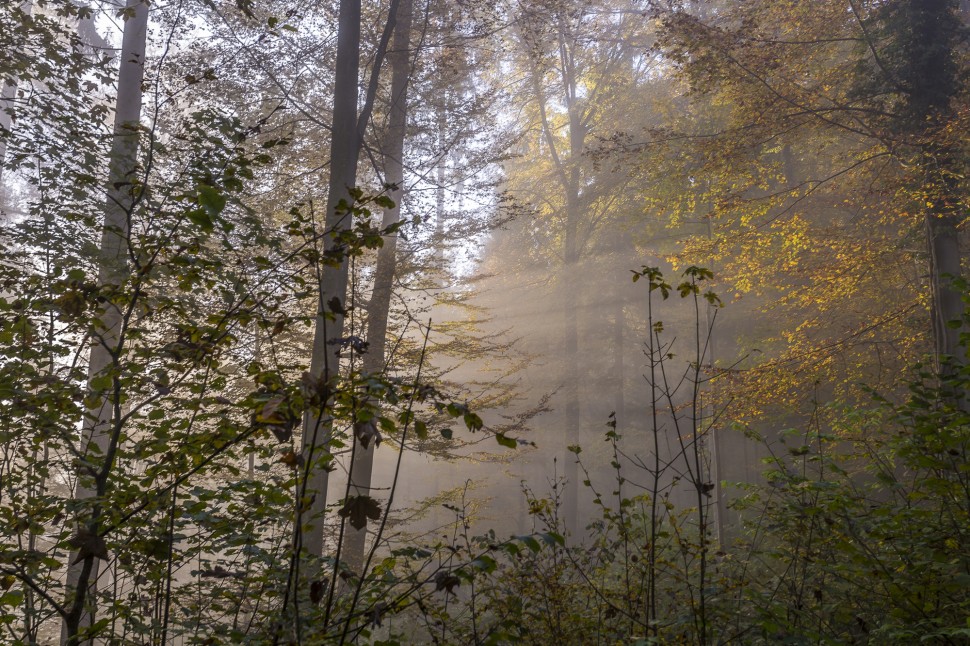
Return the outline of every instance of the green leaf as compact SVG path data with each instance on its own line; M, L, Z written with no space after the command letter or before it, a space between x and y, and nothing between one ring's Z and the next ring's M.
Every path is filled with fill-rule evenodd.
M201 183L198 187L198 202L210 216L217 217L225 208L227 201L225 196L214 187Z
M420 420L416 420L414 426L415 432L419 439L426 440L428 436L428 432L426 423Z
M483 429L483 421L477 414L470 412L466 412L463 417L466 427L473 432Z
M200 209L195 209L188 212L186 215L190 222L191 222L206 232L211 232L214 227L214 223L207 211Z
M533 553L537 553L541 550L541 546L539 542L534 537L527 535L515 537L520 541L526 545Z
M495 560L489 556L485 555L481 555L470 562L470 566L487 573L494 571L497 565Z
M496 441L502 446L508 448L515 449L518 445L516 440L508 437L502 433L496 433L495 436Z

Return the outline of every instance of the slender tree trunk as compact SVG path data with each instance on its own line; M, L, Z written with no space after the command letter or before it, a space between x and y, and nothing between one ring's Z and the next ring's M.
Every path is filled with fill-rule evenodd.
M579 397L580 368L579 353L578 314L583 298L582 282L579 275L579 261L578 226L581 215L580 162L584 149L586 130L578 100L576 72L564 25L561 20L558 41L562 96L568 115L569 156L566 160L560 155L555 136L548 119L545 94L541 82L538 61L533 61L530 80L540 119L541 133L549 149L556 175L565 198L562 258L563 265L558 286L560 306L562 310L562 333L561 378L563 393L563 432L567 449L564 454L564 476L567 481L564 503L565 526L576 536L581 526L579 519L579 471L576 457L567 447L580 444L581 412ZM535 53L530 51L527 39L523 39L527 54L534 57Z
M355 187L360 143L357 135L358 83L360 54L361 0L340 0L337 52L335 70L329 187L325 224L328 234L348 229L352 226L351 215L338 208L341 202L350 205L354 201L349 190ZM324 554L323 521L327 503L332 419L307 413L304 420L303 441L304 458L310 463L306 495L310 503L301 505L305 512L302 545L309 554L320 556ZM348 283L348 263L344 257L338 267L323 269L319 284L319 298L312 352L310 372L315 378L330 379L339 369L339 344L329 343L343 336L344 319L342 306L334 309L327 305L334 299L342 305L345 301ZM324 241L324 253L334 250L334 239L328 235Z
M325 220L324 255L331 256L337 251L335 234L353 228L353 219L349 209L353 204L352 190L355 186L360 146L368 124L386 49L394 27L400 0L391 0L386 25L376 52L365 102L361 114L357 115L360 62L361 2L357 0L341 0L338 21L338 37L335 73L328 196ZM304 416L302 446L303 456L309 470L308 482L300 504L301 520L296 536L305 551L321 557L324 553L323 525L327 502L333 419L324 414L314 415L309 412ZM343 336L344 314L349 278L347 257L331 258L338 261L336 268L322 262L319 279L318 306L312 350L310 374L318 380L329 381L339 370L341 340Z
M962 292L954 286L954 279L959 279L962 274L957 217L944 208L929 209L925 217L930 263L930 272L933 303L932 314L936 356L952 358L956 365L950 366L941 366L941 374L948 375L955 368L966 363L965 351L960 345L960 335L964 328L962 321L964 309ZM952 328L949 322L955 322Z
M11 112L14 108L14 103L18 87L16 77L7 79L0 78L1 87L0 92L0 132L5 133L0 138L0 189L3 188L4 165L6 158L7 142L12 126L12 116ZM32 8L32 0L24 0L17 10L26 19L30 16Z
M394 47L387 55L392 71L390 115L383 154L386 183L396 186L389 194L396 206L384 211L382 225L384 229L399 222L404 181L403 162L408 110L407 95L411 72L410 57L410 39L413 11L413 0L402 0L394 33ZM369 346L362 363L363 374L376 374L384 372L388 322L396 261L397 235L387 236L378 254L373 290L368 309L367 338ZM350 496L370 496L375 446L372 440L365 448L356 437L351 474ZM349 527L346 531L345 559L352 570L362 575L367 531L366 526L360 529Z
M565 180L563 188L566 195L564 247L563 251L564 269L560 286L560 293L565 326L562 375L566 400L564 429L570 445L581 445L580 368L578 322L584 299L583 281L581 277L578 225L581 217L580 188L580 161L584 151L586 134L577 102L575 70L572 65L570 49L564 44L565 34L561 32L562 70L564 97L569 117L569 160L561 175ZM568 526L574 536L578 536L583 525L579 517L580 479L576 454L566 453L565 474L568 484L565 508Z
M625 353L627 349L625 345L625 330L626 326L625 313L625 300L620 286L625 283L620 282L623 278L617 278L615 283L617 287L613 304L614 311L613 332L613 376L615 381L614 402L614 409L617 421L617 430L620 431L629 424L626 418L625 385Z
M435 170L436 175L435 196L435 234L436 244L435 257L436 265L443 266L445 259L445 242L446 238L445 219L445 185L447 178L447 156L444 150L447 138L448 102L448 91L445 87L440 102L435 106L436 115L439 158Z
M561 370L561 379L563 384L564 408L564 421L563 428L568 447L581 445L581 421L579 359L578 322L583 296L576 245L576 230L579 213L577 184L572 181L574 173L570 173L570 182L563 187L566 192L566 229L564 243L564 264L559 289L563 320L563 348ZM580 494L578 456L567 450L565 455L564 474L567 484L564 502L566 525L573 536L578 536L581 527L578 502Z
M129 276L128 255L130 220L136 197L136 176L145 53L149 6L141 0L129 0L127 7L133 12L125 23L119 72L113 143L110 155L105 217L101 243L99 281L102 287L123 285ZM114 450L121 435L120 362L124 340L122 332L123 315L119 305L107 298L95 332L95 342L91 349L88 369L89 391L98 403L88 411L83 427L81 453L93 467L92 472L78 471L75 500L84 501L103 496L113 463ZM97 582L100 566L97 544L100 528L100 506L96 503L79 513L77 520L77 551L72 554L67 576L65 606L67 613L62 624L62 643L72 645L92 642L83 632L95 621Z

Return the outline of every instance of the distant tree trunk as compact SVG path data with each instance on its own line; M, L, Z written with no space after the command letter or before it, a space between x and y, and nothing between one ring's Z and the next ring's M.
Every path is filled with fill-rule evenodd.
M626 326L625 311L625 300L622 292L620 279L616 279L616 293L612 304L614 309L613 332L613 376L615 381L614 400L614 409L617 421L617 431L630 424L626 418L625 385L624 375L625 371L625 354L627 350L625 346L625 330Z
M564 429L570 444L578 446L581 442L580 371L578 328L578 319L584 299L583 282L580 277L578 227L582 215L580 199L580 162L585 149L586 128L582 121L577 93L577 80L571 57L572 53L565 42L566 36L562 27L559 34L562 65L561 71L565 103L568 113L569 161L562 173L566 198L564 247L563 254L564 269L560 286L565 327L563 365L564 394L566 399ZM574 536L578 535L582 527L579 516L580 479L576 455L566 454L565 476L569 483L565 505L567 521Z
M555 172L565 199L562 256L562 269L558 286L560 306L562 310L562 339L561 372L563 408L563 430L566 447L580 444L581 429L579 391L580 376L578 315L583 297L582 283L579 274L579 256L578 227L581 216L580 174L580 160L584 151L586 130L577 92L577 78L565 29L560 19L558 41L562 98L567 110L569 155L566 160L560 155L555 136L547 115L546 97L542 85L537 60L532 66L530 79L540 118L541 134L547 144ZM579 476L577 456L567 450L564 455L564 476L567 481L564 503L565 524L574 536L581 529L578 516Z
M341 201L352 205L351 189L355 187L360 144L357 132L358 122L358 85L360 52L361 0L341 0L339 10L328 193L325 221L324 253L333 251L334 243L331 233L352 227L351 215L337 211ZM307 515L303 520L305 529L301 545L310 554L320 556L324 554L323 523L327 502L329 478L328 460L332 429L332 419L306 413L304 420L302 445L305 458L311 464L306 492L311 501L306 507ZM327 380L339 370L339 343L331 346L330 342L343 336L344 318L342 314L348 283L348 262L342 258L339 267L323 269L319 284L318 306L312 350L310 372L313 376ZM327 304L333 298L342 306L332 310Z
M927 169L924 190L928 197L925 223L929 254L932 297L932 316L936 355L940 360L940 376L948 377L966 363L966 349L960 346L960 335L967 330L962 323L964 310L963 293L954 283L962 278L962 256L959 244L960 205L964 205L956 177L956 152L952 143L938 140L939 134L953 117L952 101L958 89L956 58L961 41L957 12L961 6L954 0L904 0L896 17L896 31L905 53L902 80L908 90L906 106L908 125L923 142L924 163ZM942 361L948 356L954 364L948 366ZM963 406L970 404L965 397L960 397Z
M383 159L386 183L396 186L389 192L395 206L384 211L382 225L384 229L399 222L404 181L403 162L408 110L407 95L411 72L410 57L410 40L413 11L413 0L402 0L398 10L398 19L395 27L393 49L387 54L392 73L389 122L383 149ZM385 237L384 246L379 249L372 294L368 308L367 339L370 344L363 359L362 370L364 374L376 374L384 372L388 323L396 260L397 235ZM350 496L370 496L375 446L373 441L364 447L356 437L351 475ZM346 531L346 546L343 552L345 560L352 570L362 575L367 531L366 525L360 529L349 527Z
M16 77L0 78L1 87L0 92L0 132L5 133L0 138L0 190L3 189L4 164L6 160L7 140L11 132L12 124L12 113L18 87ZM32 0L26 0L20 4L18 9L13 10L19 12L25 20L30 15L32 8Z
M445 185L447 178L447 164L448 156L445 152L447 139L448 103L448 89L444 88L442 97L435 107L437 127L437 134L439 157L435 170L436 174L435 183L435 260L437 266L443 267L445 262L445 246L446 234L445 221L446 217L445 200Z
M131 214L135 204L137 188L132 182L136 179L143 78L149 6L141 0L129 0L127 7L132 13L125 22L119 72L113 141L109 161L109 173L100 254L99 283L102 287L122 285L128 278L128 242ZM119 359L124 341L122 332L123 316L118 305L106 298L90 353L88 373L89 393L99 402L88 411L83 426L80 452L88 463L94 465L94 473L78 472L75 500L86 501L103 497L121 433L120 369ZM71 556L66 582L64 606L67 612L62 625L62 643L72 646L93 641L84 632L95 620L97 584L100 561L96 553L102 551L98 548L101 507L95 502L80 512L76 520L78 549ZM110 387L103 384L105 378L110 379Z

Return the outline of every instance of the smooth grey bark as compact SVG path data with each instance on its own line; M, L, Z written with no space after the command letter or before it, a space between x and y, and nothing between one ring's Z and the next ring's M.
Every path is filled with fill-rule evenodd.
M2 86L0 90L0 131L8 134L0 139L0 187L1 189L4 171L4 163L6 159L7 139L12 127L12 112L18 87L17 77L5 79L0 79ZM30 16L32 9L32 0L24 0L17 10L24 16Z
M350 189L355 188L360 144L357 133L358 121L358 83L360 56L361 0L341 0L339 9L337 55L335 69L329 187L324 227L328 234L348 229L352 226L351 215L338 209L339 203L352 204ZM308 466L308 478L305 494L310 501L301 505L307 513L303 520L302 547L310 554L320 556L324 554L323 523L327 502L329 478L329 449L332 436L332 420L308 412L304 418L302 446ZM335 311L326 305L334 297L341 305L345 302L348 283L348 264L345 257L338 267L323 269L319 284L319 299L312 350L310 371L313 376L327 380L339 370L339 345L329 343L343 336L344 318L339 308ZM328 235L324 238L324 253L332 252L335 246L334 239Z
M79 452L89 466L89 470L79 469L74 497L79 501L95 500L77 519L78 550L72 554L67 576L61 642L70 645L93 643L83 632L95 621L97 585L100 564L95 543L99 540L101 508L96 500L104 495L121 434L120 359L124 342L124 315L118 304L106 298L95 331L88 366L88 391L99 402L88 410L83 427ZM128 0L127 8L131 13L124 26L115 112L114 132L110 156L99 264L99 285L103 288L123 286L129 275L128 258L130 219L137 197L136 179L145 55L149 6L142 0ZM110 387L103 384L104 378L110 379Z
M383 161L386 183L395 187L388 192L395 206L384 211L382 221L382 230L400 222L401 202L404 196L404 171L403 160L407 126L408 90L411 75L410 42L413 13L413 0L401 0L393 37L393 48L387 54L392 73L390 113L383 151ZM367 374L381 374L385 369L387 332L396 262L397 234L384 237L384 244L378 251L373 290L369 304L366 336L369 346L362 362L362 373ZM356 436L354 454L350 476L350 497L371 496L373 466L376 443L371 440L365 447ZM360 529L350 526L345 531L344 559L352 571L363 574L367 529L366 525Z
M376 52L365 101L361 113L357 115L360 60L361 0L340 0L330 159L330 169L323 249L325 256L337 252L334 235L353 227L352 214L346 209L354 204L351 191L355 187L360 147L369 121L383 61L395 22L400 0L391 0L386 25ZM300 504L300 520L296 536L303 549L311 555L323 556L324 550L323 526L327 503L333 419L323 414L317 415L306 412L303 422L302 452L308 471L306 486ZM315 379L327 381L338 372L344 323L343 313L349 281L347 257L341 257L337 267L321 266L318 291L318 305L312 350L310 373ZM337 307L329 306L336 301Z

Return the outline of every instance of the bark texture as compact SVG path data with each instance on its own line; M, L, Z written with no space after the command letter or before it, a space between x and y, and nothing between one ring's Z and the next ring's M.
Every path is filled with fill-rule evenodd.
M387 53L392 72L390 113L383 149L383 160L386 183L395 187L388 192L396 206L384 211L381 228L385 229L400 222L401 202L404 196L404 184L403 162L407 123L407 96L411 73L410 54L410 39L413 15L413 0L401 0L393 37L393 49ZM362 369L364 374L384 373L388 323L396 262L397 234L386 237L378 255L373 289L368 310L367 328L368 352L363 356ZM370 441L366 447L356 437L351 473L350 496L371 496L371 490L375 443ZM353 571L363 574L367 529L366 525L360 529L348 527L346 531L345 560Z
M90 354L88 372L89 393L99 402L88 411L82 433L80 453L92 469L78 471L75 500L92 502L82 507L77 519L76 551L71 555L66 584L65 608L67 612L62 625L62 643L70 645L94 643L85 632L95 621L97 584L100 567L97 544L101 528L99 498L104 495L122 431L120 384L125 318L120 299L105 299ZM124 27L115 114L114 133L109 162L109 172L100 253L99 284L103 288L121 287L129 277L128 254L131 216L138 198L138 155L146 41L149 7L141 0L129 0L127 6L129 14Z

